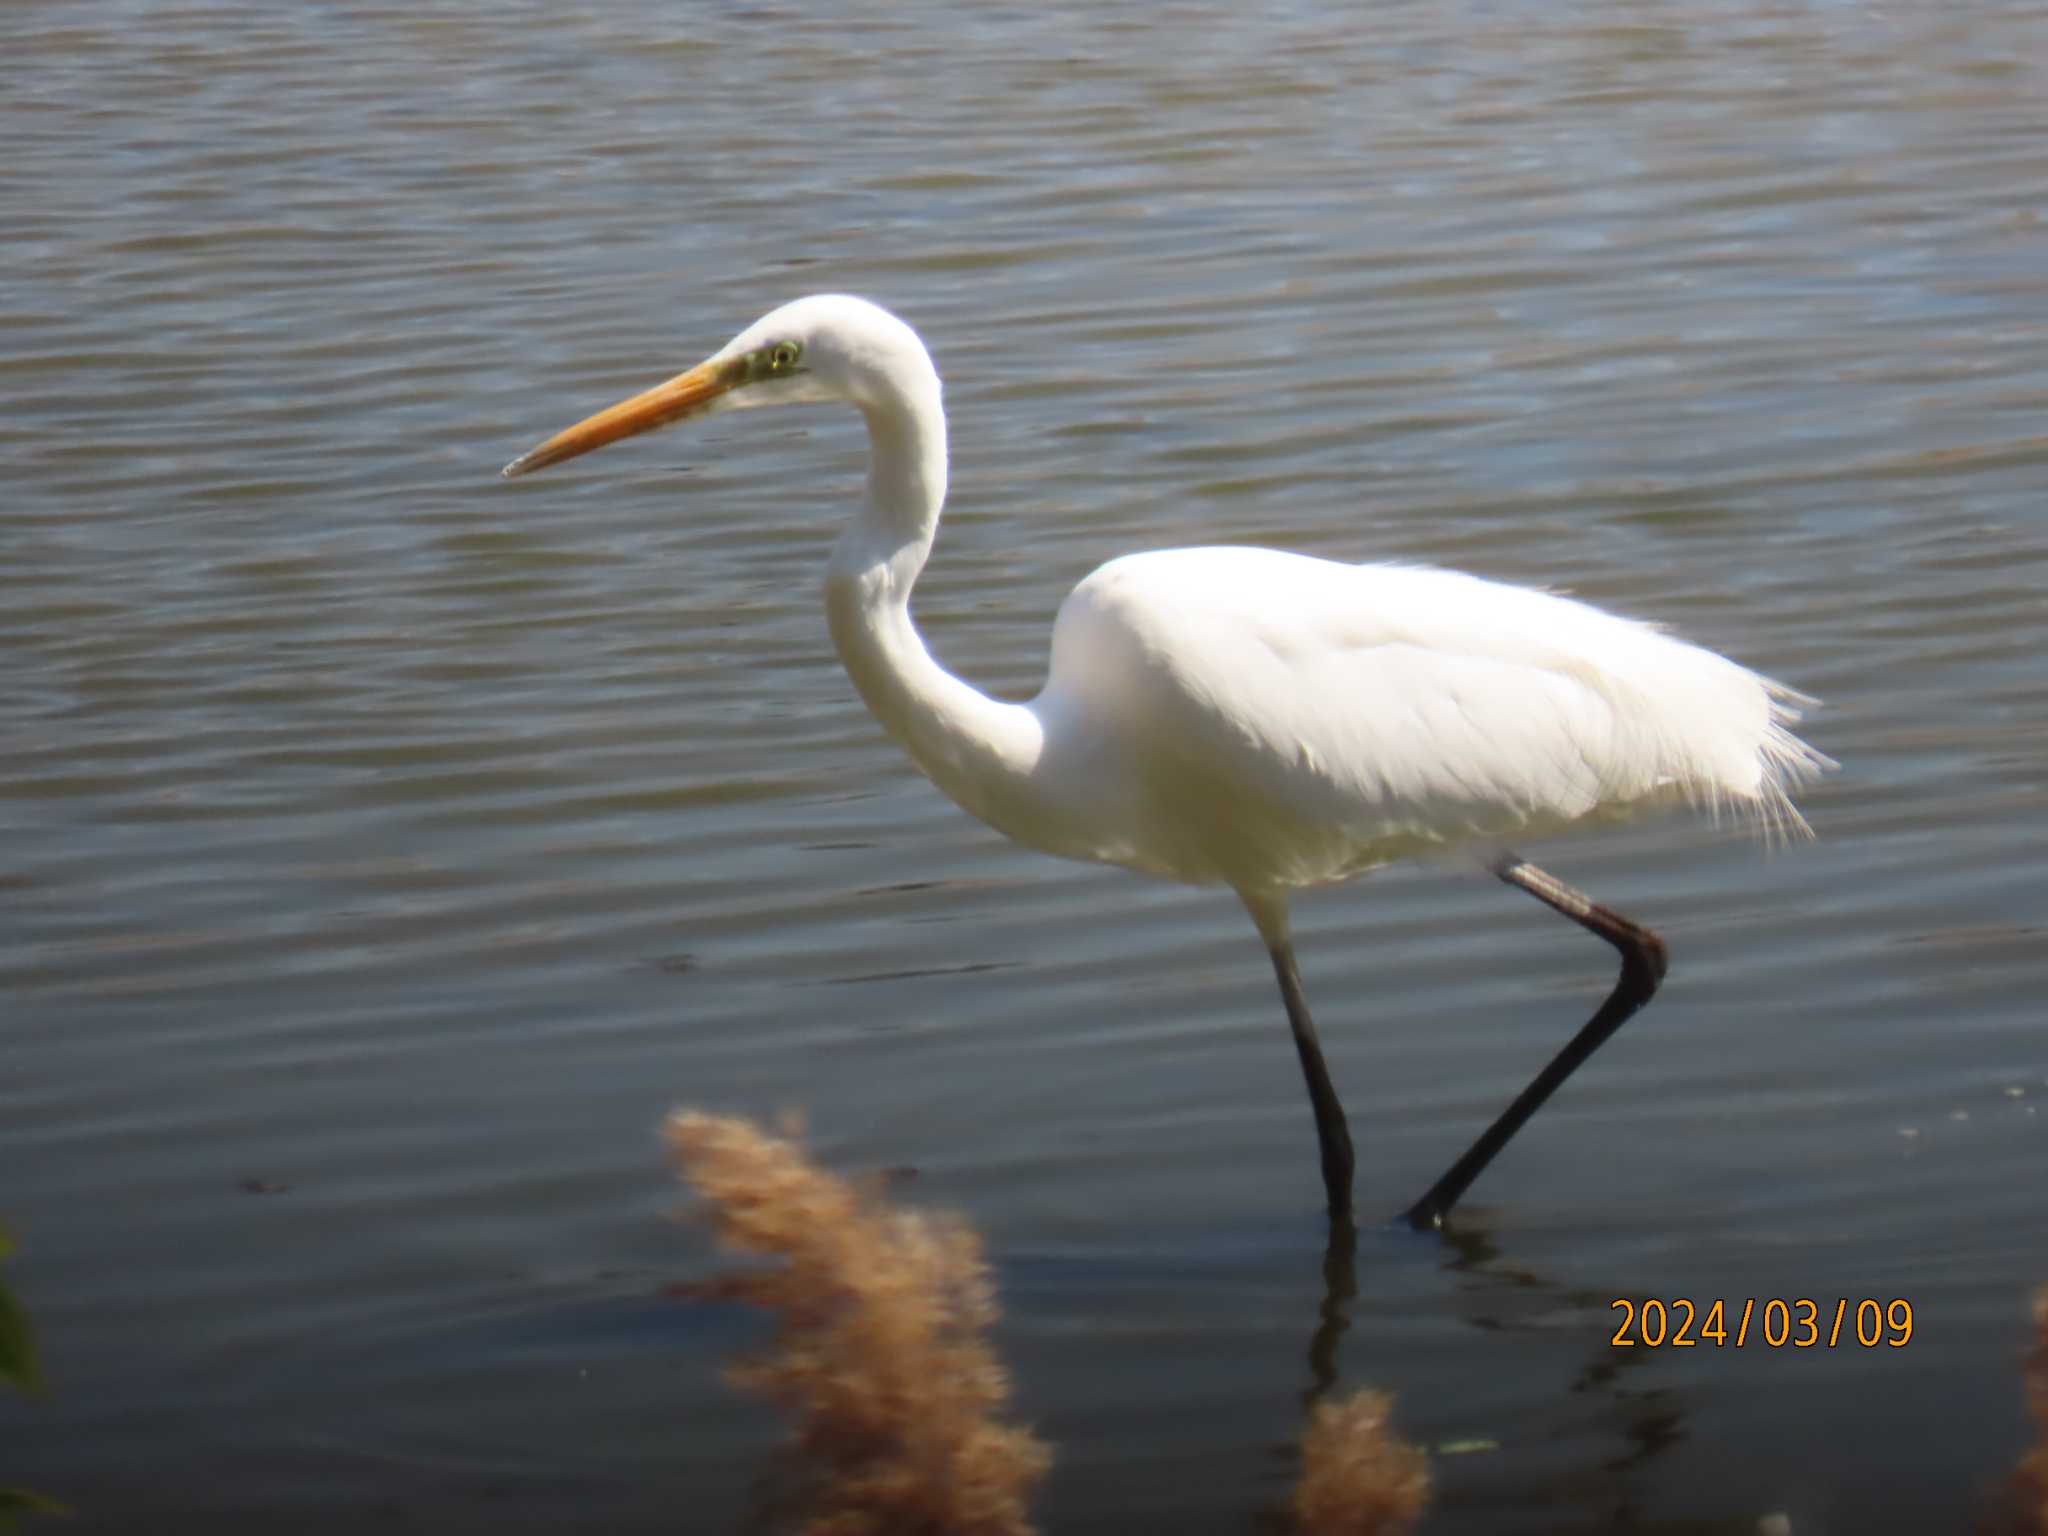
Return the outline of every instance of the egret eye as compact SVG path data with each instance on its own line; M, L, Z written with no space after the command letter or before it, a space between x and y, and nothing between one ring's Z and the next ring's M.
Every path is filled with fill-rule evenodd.
M767 359L769 371L774 374L787 373L794 368L800 356L801 350L799 343L786 341L773 346L768 352Z

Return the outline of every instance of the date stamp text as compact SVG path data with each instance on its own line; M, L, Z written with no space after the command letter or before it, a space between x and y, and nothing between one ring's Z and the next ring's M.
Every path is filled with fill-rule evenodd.
M1855 1347L1868 1349L1905 1347L1914 1335L1914 1308L1908 1299L1786 1297L1695 1300L1683 1297L1617 1299L1608 1305L1620 1318L1609 1343L1618 1348L1768 1347L1797 1349Z

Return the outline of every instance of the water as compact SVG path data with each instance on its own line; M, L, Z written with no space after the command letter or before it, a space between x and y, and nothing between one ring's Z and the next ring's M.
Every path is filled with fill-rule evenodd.
M0 1402L0 1478L62 1496L88 1529L734 1529L778 1430L717 1378L754 1326L663 1294L714 1262L678 1203L652 1131L670 1106L802 1111L834 1167L914 1166L913 1198L965 1211L986 1233L1007 1310L998 1341L1059 1467L1038 1508L1049 1529L1245 1531L1285 1493L1325 1293L1311 1129L1264 959L1233 902L1013 851L910 773L838 674L816 602L820 563L862 464L857 418L809 411L711 422L508 487L495 468L568 420L694 361L774 302L815 289L871 293L921 327L947 376L956 456L952 509L918 611L948 665L1012 697L1035 687L1057 598L1110 553L1216 540L1455 564L1655 617L1826 699L1808 734L1845 769L1805 798L1820 841L1769 857L1706 826L1657 820L1527 850L1671 940L1671 984L1478 1185L1450 1242L1369 1227L1333 1361L1337 1385L1391 1388L1415 1438L1495 1447L1438 1459L1433 1531L1747 1530L1776 1510L1805 1532L1953 1530L1984 1509L2027 1437L2016 1371L2029 1289L2048 1279L2042 1124L2048 403L2048 21L2035 6L1784 3L1089 8L898 5L825 20L778 8L106 4L7 7L0 285L0 986L0 1216L22 1244L6 1273L39 1327L51 1393ZM1592 1007L1610 974L1600 947L1460 864L1402 869L1300 904L1300 954L1356 1130L1368 1213L1410 1200ZM1909 1298L1917 1330L1906 1348L1615 1350L1613 1298Z

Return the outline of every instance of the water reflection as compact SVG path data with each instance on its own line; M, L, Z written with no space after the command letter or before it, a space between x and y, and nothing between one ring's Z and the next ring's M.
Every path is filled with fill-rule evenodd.
M1358 1295L1357 1270L1357 1233L1354 1219L1347 1213L1332 1215L1322 1262L1323 1293L1317 1311L1317 1322L1306 1351L1311 1381L1303 1396L1304 1405L1311 1407L1333 1389L1339 1377L1338 1350L1349 1324L1349 1312Z
M1422 1439L1495 1438L1500 1451L1444 1459L1436 1536L1528 1527L1531 1497L1733 1525L1823 1488L1829 1530L1944 1530L2029 1433L2012 1381L2020 1295L2048 1272L2040 976L2047 354L2040 204L2048 7L2013 3L1334 7L692 7L347 7L0 4L9 253L1 318L0 983L7 993L0 1140L22 1294L61 1391L0 1397L6 1478L91 1498L106 1530L350 1530L402 1516L433 1530L728 1528L763 1428L715 1380L743 1327L720 1309L634 1310L619 1280L696 1264L648 1188L648 1129L679 1098L745 1114L808 1103L835 1166L913 1164L992 1235L1032 1414L1078 1432L1045 1499L1059 1529L1233 1531L1307 1391L1386 1386ZM1648 615L1822 696L1815 744L1853 767L1808 802L1820 841L1775 861L1669 822L1529 853L1667 934L1674 980L1494 1168L1446 1247L1361 1231L1351 1282L1283 1192L1303 1172L1299 1096L1236 912L1217 902L1017 856L907 774L834 667L815 609L817 568L860 474L857 422L718 433L536 498L492 482L544 394L606 399L792 294L832 287L890 302L934 341L958 440L954 502L925 599L933 646L960 675L1028 695L1057 598L1111 551L1225 541L1465 567ZM1474 879L1394 870L1304 906L1299 940L1381 1199L1414 1194L1559 1041L1513 1003L1588 996L1606 969ZM1608 1360L1605 1294L1771 1294L1912 1295L1931 1332L1900 1352Z
M1692 1517L1661 1518L1643 1489L1654 1486L1653 1466L1688 1440L1690 1412L1684 1392L1664 1385L1632 1386L1629 1377L1653 1365L1653 1352L1610 1347L1610 1298L1591 1294L1512 1261L1483 1211L1473 1210L1439 1233L1416 1233L1396 1222L1377 1235L1428 1247L1437 1254L1440 1271L1459 1280L1453 1292L1463 1325L1483 1335L1554 1337L1565 1320L1588 1339L1582 1363L1552 1390L1558 1398L1594 1404L1594 1412L1571 1414L1577 1433L1607 1444L1569 1471L1561 1469L1539 1488L1523 1484L1513 1497L1520 1509L1551 1509L1556 1516L1651 1532L1697 1532L1704 1527ZM1358 1307L1377 1303L1370 1279L1360 1287L1357 1228L1349 1222L1332 1222L1322 1260L1322 1287L1307 1351L1309 1382L1300 1399L1307 1409L1372 1372L1369 1365L1346 1368L1340 1348ZM1455 1509L1464 1466L1500 1456L1509 1448L1491 1435L1457 1435L1434 1448Z

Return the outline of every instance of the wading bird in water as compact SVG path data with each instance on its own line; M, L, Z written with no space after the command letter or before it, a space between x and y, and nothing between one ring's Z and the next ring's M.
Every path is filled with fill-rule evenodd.
M871 453L864 496L828 563L823 594L832 641L866 705L922 772L968 812L1024 846L1237 892L1271 955L1314 1113L1330 1212L1348 1218L1355 1159L1345 1117L1325 1064L1290 943L1289 898L1295 889L1343 881L1394 860L1462 843L1482 847L1492 872L1613 945L1622 957L1618 984L1589 1022L1457 1162L1404 1215L1416 1227L1436 1227L1474 1179L1554 1090L1652 995L1667 966L1659 937L1502 848L1509 837L1558 829L1604 810L1669 799L1746 812L1765 832L1805 830L1787 788L1833 764L1788 731L1803 697L1716 654L1573 600L1441 569L1332 561L1252 547L1184 548L1116 558L1080 582L1058 610L1046 686L1028 703L998 702L940 667L915 629L908 602L934 542L948 479L940 379L917 333L887 310L852 296L812 295L773 310L696 367L564 430L504 468L513 478L657 427L735 407L839 400L861 409Z

